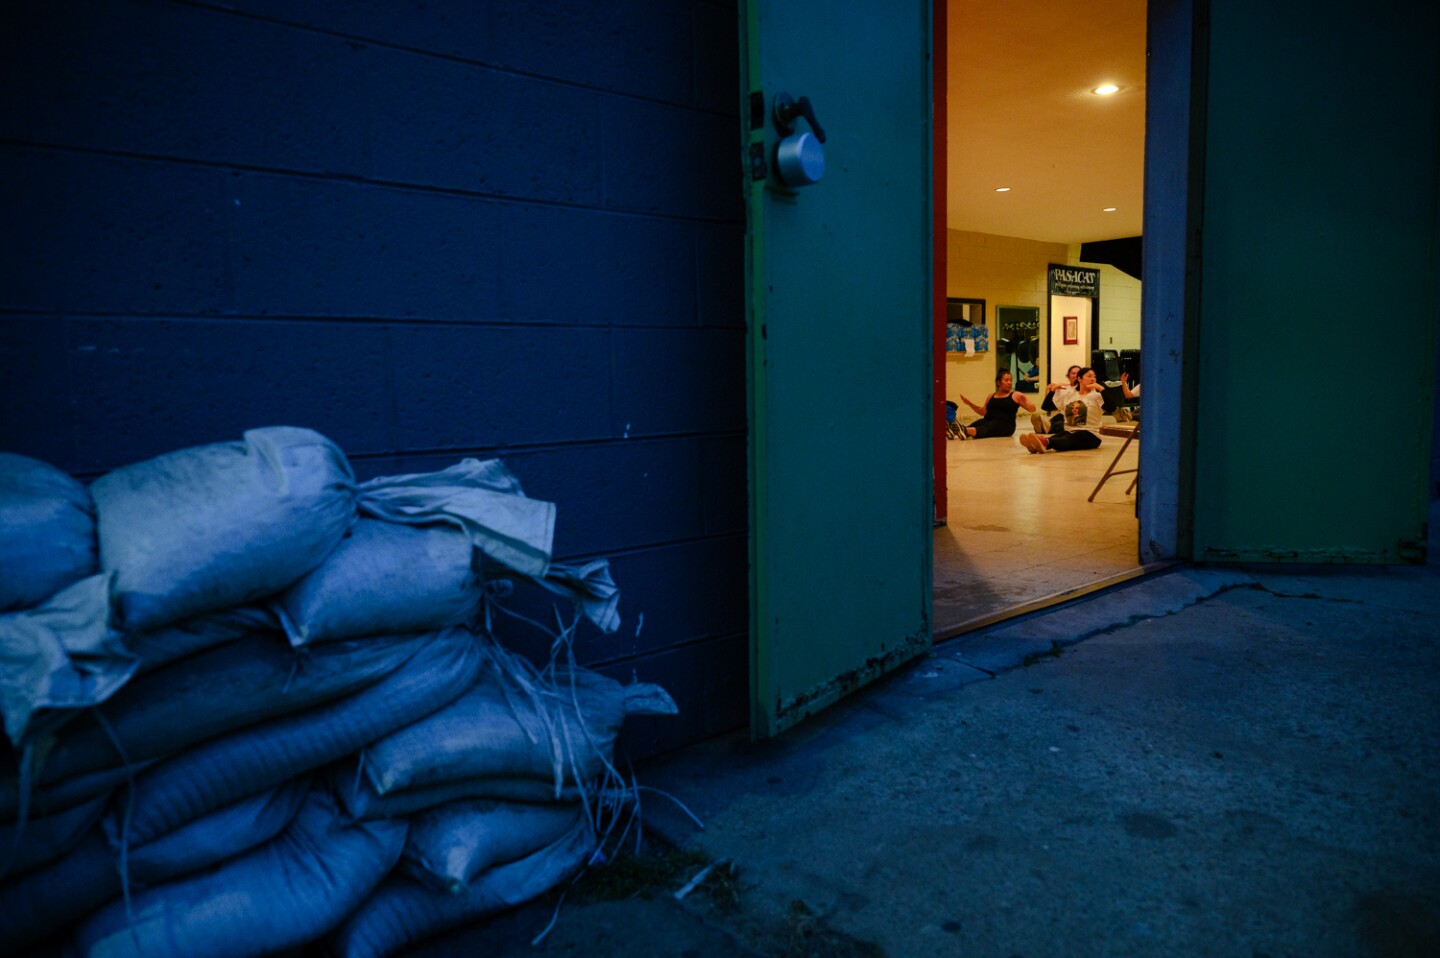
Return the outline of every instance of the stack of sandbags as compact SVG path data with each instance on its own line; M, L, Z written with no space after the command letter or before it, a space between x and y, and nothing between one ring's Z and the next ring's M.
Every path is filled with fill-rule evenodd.
M0 457L0 604L0 699L9 740L0 761L0 955L50 939L76 954L259 955L334 934L342 953L382 954L435 931L538 895L580 868L596 848L596 804L586 797L603 786L615 734L626 713L675 711L656 686L620 687L582 669L540 671L498 646L484 628L493 599L508 590L489 573L513 572L573 601L577 610L607 631L618 626L617 593L605 562L569 568L549 562L555 507L526 497L501 463L469 460L435 474L387 477L358 486L340 449L310 430L283 427L248 431L243 441L188 449L109 473L87 489L55 469L22 457ZM526 742L554 757L551 788L535 790L533 766L513 775L528 803L476 810L485 792L451 786L446 799L375 814L355 814L356 796L338 798L334 784L352 776L372 751L419 768L444 760L419 728L426 718L480 689L517 689L532 706L519 723ZM606 689L582 700L579 689Z
M594 849L601 790L623 788L623 780L613 765L614 740L628 714L675 714L674 703L661 687L641 682L626 686L581 668L549 668L542 674L498 647L476 685L443 709L370 745L360 755L332 766L333 787L347 813L361 821L410 816L411 826L400 866L331 937L332 951L344 958L369 958L393 954L420 940L529 900L575 872Z

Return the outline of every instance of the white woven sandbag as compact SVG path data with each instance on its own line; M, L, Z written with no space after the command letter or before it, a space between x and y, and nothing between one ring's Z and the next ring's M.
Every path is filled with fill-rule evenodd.
M7 954L6 946L17 949L58 932L123 894L122 859L132 889L194 873L220 863L273 839L293 818L311 788L304 778L222 808L144 846L122 841L117 833L123 821L123 808L105 827L94 827L72 851L35 871L0 885L0 928L6 929L6 940L0 943L0 954Z
M37 780L42 784L118 766L172 755L207 739L351 695L379 682L420 652L433 639L427 635L388 636L370 640L333 643L312 650L296 651L278 634L264 634L238 639L134 678L108 701L78 717L57 733L48 750Z
M102 824L116 864L125 856L128 881L143 885L166 881L207 868L272 839L292 821L314 786L311 776L303 776L214 811L146 844L128 846L125 831L125 809L116 807Z
M23 822L8 822L0 826L0 879L12 879L59 857L71 849L97 824L107 808L110 796L108 792L70 808L61 810L52 815L28 818Z
M409 946L487 916L520 906L567 881L588 863L596 848L596 836L589 820L582 816L568 832L550 845L524 858L492 868L480 875L458 895L434 890L404 875L395 875L385 880L327 940L331 953L344 958L378 958L398 954Z
M63 588L98 571L94 508L89 491L79 482L53 466L25 456L0 452L0 613L38 605Z
M28 780L12 767L8 769L6 777L0 781L0 821L7 824L16 823L23 817L27 819L39 815L52 816L75 808L100 796L108 795L154 763L147 762L75 776L46 786L36 786L33 773ZM34 755L31 760L33 764L38 764L43 755ZM43 752L43 747L33 751Z
M482 640L458 628L431 636L414 655L374 685L331 702L224 734L157 762L134 777L133 810L127 830L133 841L146 843L198 817L237 800L336 761L446 705L472 684L488 654Z
M319 433L295 427L270 427L246 431L243 441L188 448L116 470L98 479L91 488L97 511L101 568L115 573L119 624L127 631L151 629L198 614L244 604L282 590L319 565L347 532L356 517L354 476L342 451Z
M362 518L323 563L284 592L274 605L291 644L301 646L373 635L426 631L473 623L485 599L484 583L478 569L478 554L470 538L459 527L448 524L413 526Z
M140 673L148 672L200 652L239 638L265 633L281 634L281 625L273 611L258 606L217 610L144 632L128 632L124 639L126 647L140 662Z
M69 586L35 609L0 616L0 706L9 740L19 747L35 725L37 732L63 721L72 710L104 702L134 674L138 665L110 625L110 575L96 575Z
M552 563L545 576L538 581L550 592L571 599L590 621L607 634L617 631L621 622L618 610L619 590L613 579L607 559L597 559L578 565L572 564Z
M496 776L484 776L469 778L453 778L433 785L412 787L380 795L362 775L360 759L347 759L334 765L329 771L332 789L348 815L358 819L409 817L456 801L471 799L535 804L588 802L595 791L595 783L565 784L557 792L553 780Z
M465 799L423 812L413 817L400 868L429 887L455 894L461 893L475 877L490 868L528 856L552 844L573 829L585 810L580 803L523 803Z
M476 685L444 709L371 745L362 760L366 780L380 795L462 779L524 779L547 781L558 791L566 783L583 783L602 776L610 767L614 740L628 714L675 714L674 702L661 687L643 682L626 686L584 668L560 670L552 678L536 676L518 657L497 652Z
M462 530L480 552L508 568L536 578L545 575L551 559L556 507L551 503L524 497L518 481L499 460L466 459L454 466L434 473L379 477L360 486L359 509L365 515L390 522L415 525L448 524Z
M273 840L211 870L135 892L129 902L117 900L82 922L70 939L71 953L92 958L244 958L266 955L315 940L339 924L380 882L393 867L403 848L406 828L404 821L354 823L341 818L331 799L321 789L313 791L286 830Z

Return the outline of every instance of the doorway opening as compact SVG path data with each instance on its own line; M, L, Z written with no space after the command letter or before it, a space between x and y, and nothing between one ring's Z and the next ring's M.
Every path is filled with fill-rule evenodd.
M945 252L936 276L937 297L983 299L991 304L988 334L991 355L957 351L948 336L936 383L965 418L974 418L965 399L984 406L1001 371L1009 370L1021 404L1014 435L977 441L948 441L937 452L937 492L944 488L944 523L934 530L934 636L940 640L1142 574L1136 492L1128 473L1102 483L1106 471L1138 469L1140 442L1131 441L1117 462L1127 428L1138 428L1123 393L1111 356L1140 356L1140 279L1112 265L1082 260L1082 247L1140 236L1144 171L1146 0L1124 0L1100 12L1092 5L1034 0L945 0L936 3L937 42L944 31L947 54L937 67L936 116L944 115L945 135L937 134L937 241ZM1052 428L1053 414L1040 409L1048 383L1063 382L1068 367L1096 365L1108 387L1099 449L1030 454L1019 436ZM1094 291L1056 288L1057 272L1066 282L1094 278ZM1094 92L1107 81L1120 89L1112 95ZM1126 389L1140 384L1126 375Z

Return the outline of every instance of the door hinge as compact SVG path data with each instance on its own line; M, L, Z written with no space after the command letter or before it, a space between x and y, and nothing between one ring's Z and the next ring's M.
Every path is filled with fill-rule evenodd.
M768 175L768 165L765 154L765 144L761 142L751 143L749 150L750 172L751 178L756 181L765 180Z

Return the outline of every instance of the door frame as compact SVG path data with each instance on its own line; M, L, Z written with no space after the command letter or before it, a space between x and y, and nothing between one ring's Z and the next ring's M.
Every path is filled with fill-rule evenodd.
M1140 446L1140 470L1136 495L1139 535L1138 560L1142 566L1189 557L1192 548L1194 415L1197 316L1199 312L1199 248L1197 240L1203 198L1206 18L1207 0L1148 0L1143 215L1141 316L1142 380L1145 384L1146 440ZM944 305L948 285L945 211L947 158L946 79L948 62L947 25L950 6L965 0L934 0L932 55L934 82L933 200L936 222L934 289L936 308L934 473L937 523L945 518L945 420Z

